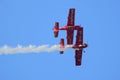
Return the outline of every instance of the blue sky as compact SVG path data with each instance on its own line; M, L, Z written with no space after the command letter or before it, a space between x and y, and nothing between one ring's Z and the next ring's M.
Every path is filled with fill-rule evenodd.
M119 38L120 30L120 23L120 9L119 11L120 5L120 1L118 0L74 0L70 1L66 0L46 0L42 1L38 0L1 0L0 3L0 46L2 46L6 44L10 46L14 47L20 44L24 46L28 46L30 44L37 45L48 44L51 46L55 44L58 44L61 37L65 38L66 36L65 32L60 32L60 36L56 39L54 38L52 29L56 21L60 21L60 26L62 26L66 25L66 24L68 13L69 8L75 8L76 10L76 24L79 25L81 24L84 28L84 42L88 42L89 46L86 50L85 48L86 53L83 56L82 62L82 66L78 67L77 68L74 64L74 52L73 50L69 50L65 51L65 54L61 55L60 55L58 51L47 53L49 52L37 53L20 54L8 55L0 55L0 80L120 80L120 68L119 70L120 64L120 53L119 49L120 41L120 36Z

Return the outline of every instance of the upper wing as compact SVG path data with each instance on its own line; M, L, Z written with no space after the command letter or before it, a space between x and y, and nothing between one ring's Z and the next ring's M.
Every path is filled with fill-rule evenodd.
M76 46L77 45L83 44L83 29L84 28L80 27L80 30L77 30L76 42ZM76 50L75 52L75 56L76 64L77 66L81 65L82 57L82 48L79 49L81 50Z
M75 53L75 60L76 66L80 66L82 61L82 50L76 50Z
M83 29L84 28L80 27L80 30L77 30L76 42L76 46L77 45L83 44Z
M75 9L73 8L72 7L69 11L68 19L67 26L74 26L74 22L75 14Z

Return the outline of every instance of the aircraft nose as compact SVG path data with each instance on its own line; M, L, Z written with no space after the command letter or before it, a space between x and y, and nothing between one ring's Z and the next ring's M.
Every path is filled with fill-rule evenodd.
M83 44L84 48L88 47L88 44L85 43Z

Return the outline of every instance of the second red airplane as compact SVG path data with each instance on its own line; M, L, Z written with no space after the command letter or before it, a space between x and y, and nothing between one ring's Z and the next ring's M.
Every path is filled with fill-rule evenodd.
M75 25L74 21L75 23L75 9L73 8L72 7L69 11L68 19L67 24L66 26L62 27L59 28L59 24L60 23L56 22L53 30L54 30L54 37L57 38L59 33L59 30L66 30L67 34L67 45L72 45L72 48L75 49L75 62L76 66L80 66L81 65L82 57L82 52L84 47L85 49L88 45L85 43L83 43L83 27L79 26L80 25ZM74 30L77 30L76 40L75 44L73 44ZM61 38L60 43L60 48L64 48L64 40L65 39ZM60 50L60 54L63 54L64 52L64 50Z

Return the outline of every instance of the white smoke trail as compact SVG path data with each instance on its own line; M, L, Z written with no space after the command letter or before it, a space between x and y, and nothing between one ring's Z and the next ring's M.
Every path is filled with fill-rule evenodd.
M54 45L50 47L47 45L43 45L39 46L31 45L24 47L21 45L16 46L18 47L11 47L7 45L2 46L4 47L0 47L0 54L11 54L24 53L29 53L33 52L34 53L47 52L52 52L58 50L58 51L62 50L63 51L71 47L72 46L66 46L62 49L60 49L60 45Z

